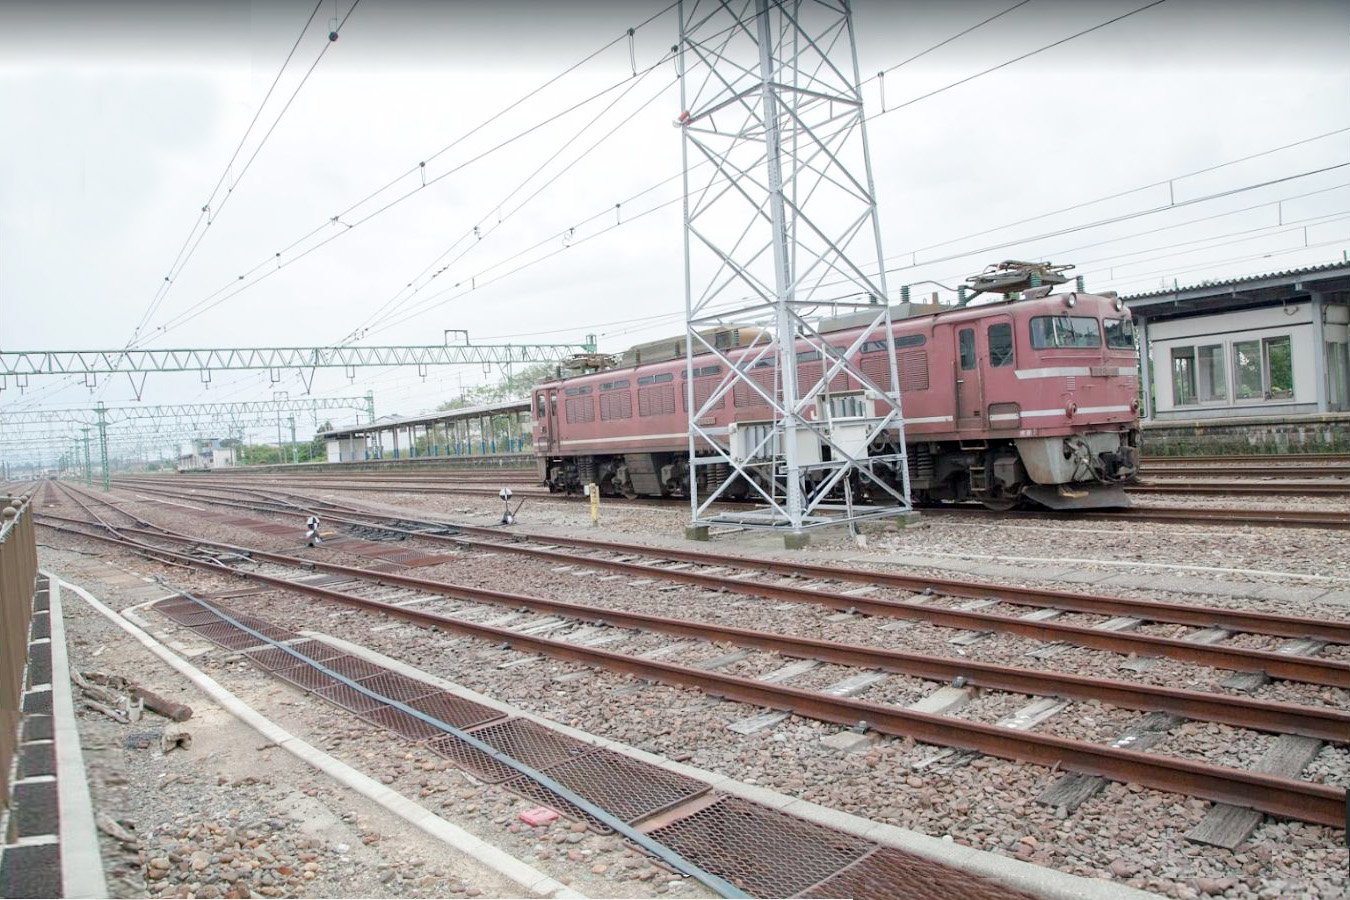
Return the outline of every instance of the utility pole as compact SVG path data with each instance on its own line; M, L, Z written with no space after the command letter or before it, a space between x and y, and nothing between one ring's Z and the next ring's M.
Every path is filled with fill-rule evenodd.
M105 492L110 490L110 477L107 442L107 428L106 409L103 402L99 401L96 406L97 424L99 435L100 455L103 483L103 488Z
M779 530L790 547L805 544L805 529L909 513L911 509L899 379L849 0L765 0L709 7L694 0L679 0L681 113L684 172L686 359L691 537L705 539L712 523ZM722 432L712 428L713 412L726 406L733 391L771 409L771 420ZM717 513L711 508L731 488L763 503L759 509ZM831 329L812 319L824 305L846 318ZM863 372L863 351L885 353ZM846 345L823 334L850 328ZM823 281L845 286L820 292Z
M90 456L90 427L82 427L83 437L84 461L84 480L86 487L92 486L92 470Z
M289 420L290 427L291 447L291 451L292 463L298 463L298 450L296 438L296 426L295 417L291 416Z

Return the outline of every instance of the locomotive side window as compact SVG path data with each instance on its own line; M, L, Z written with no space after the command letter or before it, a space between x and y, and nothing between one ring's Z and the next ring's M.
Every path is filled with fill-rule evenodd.
M1036 350L1066 348L1096 348L1101 346L1101 335L1099 323L1095 318L1065 316L1033 317L1030 321L1032 345Z
M975 333L973 329L962 329L958 336L959 344L960 366L962 370L969 370L975 368L976 360Z
M1114 349L1135 349L1135 334L1132 319L1126 318L1108 319L1103 321L1107 347Z
M909 347L923 346L927 341L924 334L910 334L908 335L898 335L894 337L894 344L897 349ZM862 346L860 353L884 352L886 348L886 340L866 341Z
M1011 323L997 323L989 326L987 333L989 347L990 365L994 367L1012 366L1014 361L1013 335Z

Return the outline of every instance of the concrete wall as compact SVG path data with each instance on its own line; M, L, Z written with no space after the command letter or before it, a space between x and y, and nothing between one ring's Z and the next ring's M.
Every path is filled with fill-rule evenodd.
M362 461L366 460L366 439L362 437L337 439L330 438L325 441L326 458L328 462L332 463Z
M1145 423L1142 430L1142 447L1145 454L1158 456L1215 455L1233 454L1350 452L1350 413L1332 413L1319 415L1260 417L1238 417L1225 420L1199 419Z

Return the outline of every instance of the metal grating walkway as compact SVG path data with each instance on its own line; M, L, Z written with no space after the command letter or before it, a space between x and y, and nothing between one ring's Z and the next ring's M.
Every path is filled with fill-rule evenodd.
M650 836L686 859L756 897L851 897L863 900L1036 900L1035 896L946 865L729 795L717 795L706 783L576 739L524 718L503 719L500 712L263 621L214 604L228 615L277 641L292 641L293 648L379 694L472 734L476 739L541 772L622 821L634 826L649 820ZM360 692L275 647L258 647L257 639L186 598L173 598L154 605L164 616L227 649L255 648L243 654L262 669L362 719L424 746L486 782L499 784L522 797L550 806L597 831L609 830L600 822L560 796L466 742L396 708Z

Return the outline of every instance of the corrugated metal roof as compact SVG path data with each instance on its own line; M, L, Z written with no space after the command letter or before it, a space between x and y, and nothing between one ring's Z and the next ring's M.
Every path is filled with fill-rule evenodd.
M375 423L336 428L323 432L316 436L334 436L347 434L366 433L377 430L438 422L461 418L469 418L490 413L496 414L529 409L530 401L526 399L496 404L491 404L441 411L415 416L402 417L398 416L386 416L378 418Z
M1174 295L1178 293L1227 287L1255 281L1298 276L1321 273L1343 268L1350 276L1350 262L1342 260L1330 263L1307 267L1239 277L1211 282L1205 282L1148 292L1122 295L1126 301Z

